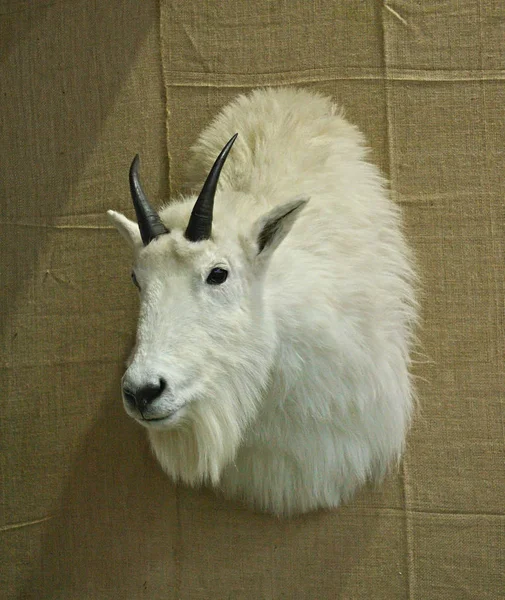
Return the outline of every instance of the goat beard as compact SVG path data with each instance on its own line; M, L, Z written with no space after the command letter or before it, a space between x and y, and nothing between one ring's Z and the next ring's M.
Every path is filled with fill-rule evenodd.
M153 430L148 432L152 449L164 471L175 480L193 486L205 484L217 485L224 468L233 461L242 440L244 430L256 415L258 402L261 392L246 379L242 379L239 390L228 384L206 397L189 404L183 420L173 429L161 431Z

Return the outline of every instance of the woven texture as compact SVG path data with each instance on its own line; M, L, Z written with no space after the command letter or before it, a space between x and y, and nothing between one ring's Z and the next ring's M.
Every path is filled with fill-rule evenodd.
M238 0L233 2L122 0L57 3L14 0L0 2L1 178L0 392L2 401L0 472L0 587L4 598L119 599L350 599L498 599L505 591L505 427L504 422L505 174L505 4L499 0L358 2ZM185 166L195 137L223 105L239 93L263 85L296 85L331 95L367 136L374 160L390 178L393 197L404 209L407 236L415 250L423 285L423 322L416 368L420 406L402 467L377 490L363 490L348 507L282 522L219 500L210 492L172 486L150 455L143 433L122 411L118 382L133 338L138 300L129 280L129 254L103 216L108 207L133 215L128 196L127 168L135 153L140 152L142 179L155 204L185 191Z

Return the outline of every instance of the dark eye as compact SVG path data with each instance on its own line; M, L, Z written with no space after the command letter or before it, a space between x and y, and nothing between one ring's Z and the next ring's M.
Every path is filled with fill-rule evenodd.
M228 275L228 271L222 268L216 268L212 269L207 278L206 283L213 285L218 285L224 283L226 280Z
M138 282L136 277L135 272L132 271L131 276L133 282L136 287L140 290L140 286Z

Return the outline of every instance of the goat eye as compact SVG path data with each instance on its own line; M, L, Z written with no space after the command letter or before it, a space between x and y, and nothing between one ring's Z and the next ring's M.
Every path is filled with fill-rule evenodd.
M135 272L132 271L131 276L133 282L136 287L140 290L140 286L138 282L136 277Z
M226 280L228 275L228 271L222 268L213 268L209 274L206 281L208 284L215 285L223 284Z

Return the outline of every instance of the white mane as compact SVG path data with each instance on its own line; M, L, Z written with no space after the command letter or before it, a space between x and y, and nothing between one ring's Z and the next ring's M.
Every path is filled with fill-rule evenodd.
M212 240L190 244L183 235L195 197L166 206L159 214L170 233L143 249L133 224L114 212L110 217L135 246L136 268L146 282L156 279L141 297L141 314L137 341L126 376L136 381L148 376L164 377L175 391L161 401L177 409L176 418L162 427L147 427L152 447L163 469L175 479L192 485L209 483L230 498L239 498L255 508L283 515L339 505L368 479L378 480L401 455L414 401L408 362L416 316L410 253L403 238L399 212L389 198L378 170L368 163L362 135L327 98L297 89L266 89L242 96L226 107L195 143L189 182L198 190L225 142L236 132L240 134L222 171L215 199ZM230 270L229 288L207 290L186 272L200 272L223 257ZM262 257L257 241L267 216L277 209L285 214L275 238ZM291 201L291 214L281 208Z

